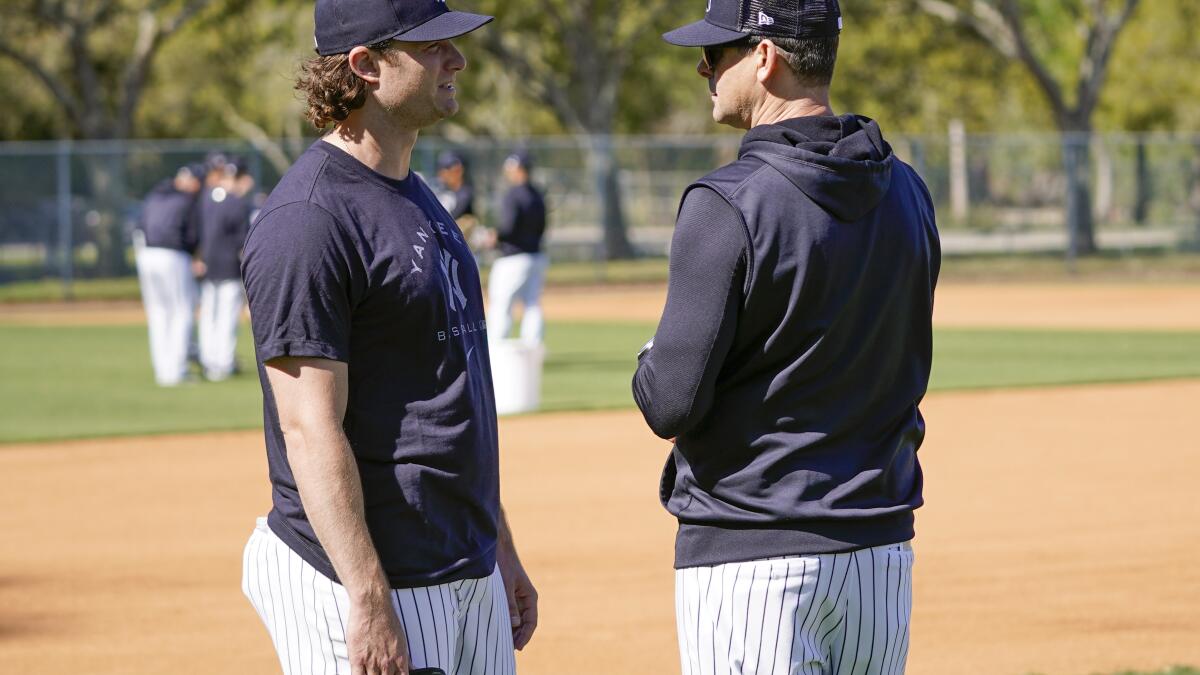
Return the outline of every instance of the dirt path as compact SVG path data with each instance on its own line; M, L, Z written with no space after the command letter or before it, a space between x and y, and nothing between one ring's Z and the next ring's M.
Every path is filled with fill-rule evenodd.
M935 321L940 325L958 327L1052 328L1150 330L1200 330L1200 284L983 284L943 284L938 293ZM546 315L552 320L589 321L657 321L665 301L665 285L635 286L563 287L549 289L544 299ZM36 325L123 324L145 322L140 304L129 302L33 305L0 305L0 323Z
M1001 673L1089 673L1200 662L1200 501L1194 497L1200 459L1193 422L1200 381L1120 386L932 395L925 405L931 435L922 455L927 477L927 503L918 518L916 593L910 672L924 674ZM266 633L239 591L240 547L269 500L259 433L240 433L0 447L0 673L277 673ZM533 646L518 658L524 675L678 673L674 641L671 559L673 524L655 501L657 476L668 447L644 431L636 411L535 416L508 420L502 426L505 501L528 567L542 593L542 625Z
M943 284L938 290L935 315L937 325L951 327L1051 328L1152 330L1200 330L1200 285L1110 284ZM547 317L574 320L609 320L658 321L665 301L665 287L643 286L611 289L557 289L546 294L545 306Z

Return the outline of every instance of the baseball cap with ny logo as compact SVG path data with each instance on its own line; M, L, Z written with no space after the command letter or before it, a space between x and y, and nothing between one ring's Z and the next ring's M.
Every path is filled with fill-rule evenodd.
M317 53L324 56L348 52L356 46L367 46L388 40L411 42L428 42L450 39L471 32L491 21L494 17L449 10L445 0L317 0L315 4L315 40Z
M680 46L696 47L713 46L736 41L751 35L785 38L809 38L834 36L841 32L842 19L838 0L707 0L705 18L662 35L667 42Z

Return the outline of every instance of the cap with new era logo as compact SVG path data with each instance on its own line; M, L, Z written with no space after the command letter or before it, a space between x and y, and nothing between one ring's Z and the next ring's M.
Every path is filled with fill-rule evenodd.
M704 19L669 32L662 36L667 42L680 46L697 47L720 45L739 40L750 35L786 38L805 38L828 37L839 34L842 27L842 19L838 0L709 0Z
M324 56L349 52L355 46L367 46L388 40L412 42L426 42L450 39L470 32L491 21L493 17L449 10L445 0L317 0L315 6L315 39L317 53Z

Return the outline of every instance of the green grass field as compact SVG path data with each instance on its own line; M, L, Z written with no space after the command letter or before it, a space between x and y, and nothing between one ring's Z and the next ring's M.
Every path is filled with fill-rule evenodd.
M0 443L89 437L256 428L261 422L261 396L254 370L222 383L201 383L163 390L153 385L144 326L37 327L0 324ZM1159 332L938 330L935 339L935 365L931 386L934 391L1097 383L1200 376L1200 332ZM654 332L653 323L551 323L547 332L548 355L543 380L543 411L632 407L630 384L637 349ZM242 337L241 363L254 364L248 340Z
M940 279L962 281L996 281L1000 280L1049 283L1091 281L1195 283L1200 280L1200 253L1141 252L1137 253L1107 252L1079 260L1071 271L1059 255L984 255L947 257L943 262ZM555 286L586 285L600 283L661 283L666 281L668 266L666 258L642 258L633 260L557 262L549 268L547 282ZM128 276L114 279L77 279L71 287L70 298L77 301L115 300L138 300L140 293L136 277ZM69 298L63 285L56 277L39 280L0 283L0 303L58 302Z

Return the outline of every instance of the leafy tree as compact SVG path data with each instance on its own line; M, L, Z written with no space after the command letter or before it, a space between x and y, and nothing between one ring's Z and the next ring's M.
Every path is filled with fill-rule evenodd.
M92 2L61 0L25 0L5 4L0 10L0 56L12 61L29 74L50 93L70 124L70 135L87 139L127 138L132 136L134 121L154 60L165 43L199 13L217 0L189 0L179 3L150 0L139 2ZM62 49L46 49L46 45L62 45Z
M1070 236L1069 255L1094 253L1096 249L1087 178L1090 161L1089 138L1117 39L1132 17L1139 0L967 0L916 0L917 6L927 13L968 28L982 41L1004 57L1020 62L1034 80L1049 107L1056 125L1064 135L1063 155L1067 178L1067 217Z
M256 0L233 17L216 12L191 23L182 31L179 41L164 50L156 65L159 72L158 85L147 94L136 126L140 135L158 137L241 137L253 145L279 174L285 171L305 145L305 136L315 133L304 120L302 102L293 88L299 61L312 55L312 0Z
M646 124L666 116L661 78L681 79L688 71L669 73L640 65L654 61L657 55L683 51L671 49L661 42L660 34L697 12L698 6L666 0L548 0L536 3L487 0L477 3L480 11L497 16L496 26L484 30L463 43L468 49L477 48L493 66L509 72L505 81L517 91L541 105L562 130L585 139L589 170L600 202L607 258L622 258L632 255L622 207L612 135L619 130L622 117Z
M83 0L20 0L0 6L0 57L12 63L44 89L54 101L61 135L85 139L124 139L134 135L134 123L155 59L165 44L201 12L219 4L227 11L240 9L241 3L212 0L157 0L88 2ZM124 251L117 214L121 207L123 165L115 156L107 160L88 163L91 188L98 201L100 218L96 228L101 273L115 274L125 269Z
M968 28L947 24L936 17L912 10L911 4L902 0L859 0L842 4L845 24L840 43L838 62L831 93L837 112L856 112L878 119L886 132L945 134L950 120L963 120L971 130L982 131L1037 127L1052 124L1019 66L975 39Z

